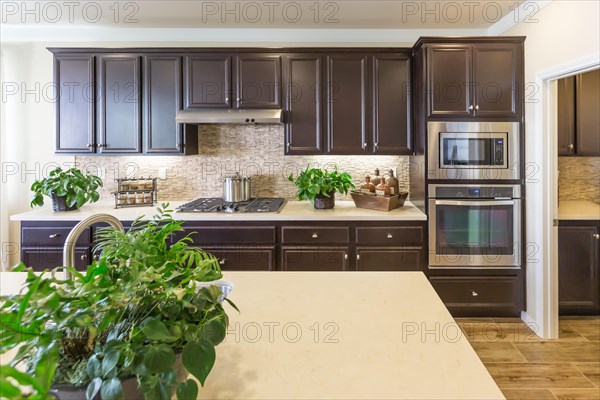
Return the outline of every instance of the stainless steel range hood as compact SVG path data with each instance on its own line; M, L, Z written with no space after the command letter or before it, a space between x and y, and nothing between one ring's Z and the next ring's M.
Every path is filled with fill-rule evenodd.
M176 115L176 122L187 124L282 124L282 111L279 109L245 109L241 110L235 109L217 109L189 110L179 110Z

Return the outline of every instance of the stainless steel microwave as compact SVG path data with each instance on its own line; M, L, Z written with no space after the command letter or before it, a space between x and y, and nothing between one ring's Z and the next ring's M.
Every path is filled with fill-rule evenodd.
M509 180L515 180L520 178L519 152L519 124L508 122L428 122L428 129L428 179L463 179L494 180L498 179Z

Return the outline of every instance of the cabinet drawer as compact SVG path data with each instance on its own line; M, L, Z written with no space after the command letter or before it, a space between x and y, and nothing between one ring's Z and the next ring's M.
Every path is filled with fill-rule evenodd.
M282 229L282 243L286 244L290 243L299 244L345 244L349 243L349 227L284 227Z
M257 226L255 227L247 226L209 227L197 226L186 226L184 232L179 232L174 235L175 242L188 234L195 232L190 236L194 244L202 246L206 244L214 244L218 245L229 244L237 245L238 244L275 244L276 238L276 228L273 226Z
M408 249L402 248L389 248L385 247L379 248L362 248L358 247L356 250L356 260L357 270L362 271L419 271L421 268L423 248Z
M430 277L431 284L445 304L454 314L463 315L482 316L505 315L517 315L520 311L522 292L519 277Z
M265 247L241 247L206 247L202 249L218 257L222 270L227 271L247 271L270 270L275 270L275 246Z
M423 245L424 239L424 229L420 226L409 227L356 227L356 243L366 245L413 246L419 246Z
M40 245L63 246L68 235L72 229L72 227L67 227L61 226L59 227L22 227L21 232L21 242L23 246L34 245L38 246ZM85 245L91 243L91 228L86 228L79 237L77 243L79 245Z
M45 269L51 269L63 265L63 251L62 247L58 248L31 247L29 248L23 248L21 256L22 261L27 267L31 267L36 271L42 271ZM77 270L85 270L90 261L90 250L86 247L77 247L75 250L75 266Z
M287 271L343 271L348 270L349 249L345 247L326 248L322 247L317 248L309 247L282 247L281 266L282 270Z

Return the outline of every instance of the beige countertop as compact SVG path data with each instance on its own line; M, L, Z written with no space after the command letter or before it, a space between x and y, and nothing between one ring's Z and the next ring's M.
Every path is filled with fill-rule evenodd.
M204 399L425 399L430 400L467 399L480 400L505 398L424 275L418 272L226 272L223 277L235 283L230 297L240 309L241 314L226 306L231 320L225 342L218 346L216 363L198 397ZM0 278L0 294L14 293L25 277L20 273L1 273Z
M562 200L559 202L558 213L558 220L600 220L600 204L589 201L583 201L579 200L575 201L568 201Z
M353 201L336 201L334 210L316 210L309 201L287 201L280 213L174 213L174 219L194 221L293 221L297 220L330 221L344 221L348 220L361 221L400 221L419 220L423 221L427 219L426 215L408 201L401 207L388 212L356 208ZM149 217L154 215L156 206L152 207L136 207L115 209L113 203L103 204L96 203L84 205L81 209L73 211L54 213L48 200L45 205L23 213L13 215L9 218L13 221L79 221L97 213L107 213L123 221L133 220L138 217L144 215ZM179 201L172 201L169 206L172 210L185 202Z

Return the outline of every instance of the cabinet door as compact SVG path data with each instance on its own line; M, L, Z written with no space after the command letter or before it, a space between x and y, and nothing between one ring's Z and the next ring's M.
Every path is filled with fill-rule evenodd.
M576 76L576 123L577 128L576 133L577 137L576 150L578 156L600 156L600 70L596 70L581 74Z
M231 57L227 55L195 55L185 57L184 84L184 109L197 108L231 108Z
M411 100L409 88L411 80L410 76L411 72L409 55L377 55L373 57L372 76L372 104L373 154L390 154L394 155L405 154L411 154L410 131Z
M45 248L43 247L27 247L22 250L21 258L24 264L28 267L32 267L34 271L42 271L46 269L51 269L63 265L63 247L57 247ZM75 249L75 268L78 270L85 270L90 263L90 249L79 247Z
M427 47L427 79L428 117L468 117L472 115L469 108L472 104L469 83L471 79L471 45L456 45L438 45Z
M285 120L285 154L319 154L323 152L322 141L323 112L322 105L322 63L323 57L319 55L303 54L285 56L283 61L284 69L283 79Z
M143 137L144 153L181 153L183 149L181 124L176 123L175 118L176 112L181 109L181 57L164 55L150 55L144 57L144 78Z
M56 55L54 59L54 79L59 91L56 95L58 99L55 107L56 153L93 153L96 147L95 138L95 127L94 123L95 101L94 56L89 54L78 54L76 55Z
M558 226L558 254L559 276L559 310L561 314L578 313L596 313L600 312L599 297L598 252L599 240L594 237L599 231L596 226Z
M263 247L252 247L237 246L233 247L205 247L202 249L214 255L218 258L222 270L227 271L246 271L275 270L275 246Z
M260 54L258 55L244 55L235 57L234 85L236 92L234 107L241 108L281 108L281 56L277 55L272 55Z
M140 87L140 56L135 54L116 54L114 55L102 55L98 57L99 66L98 70L100 91L98 101L99 105L98 120L97 118L99 136L97 145L101 153L141 153L141 110Z
M473 73L471 85L474 96L474 115L478 117L501 117L514 118L521 115L520 111L522 104L518 96L519 90L517 90L521 84L518 71L521 71L521 44L514 44L510 43L500 44L481 43L473 45Z
M358 247L356 250L356 262L357 270L362 271L417 271L421 270L422 258L422 248L411 249L401 248L378 248Z
M367 103L367 55L332 55L327 57L326 80L326 96L325 100L327 128L327 153L334 154L368 154L371 145L367 129L368 114Z
M292 247L284 246L282 249L282 255L281 268L285 271L343 271L348 270L349 251L348 247Z
M567 77L557 81L558 89L557 107L558 107L557 119L558 155L561 156L574 155L575 147L575 77Z

